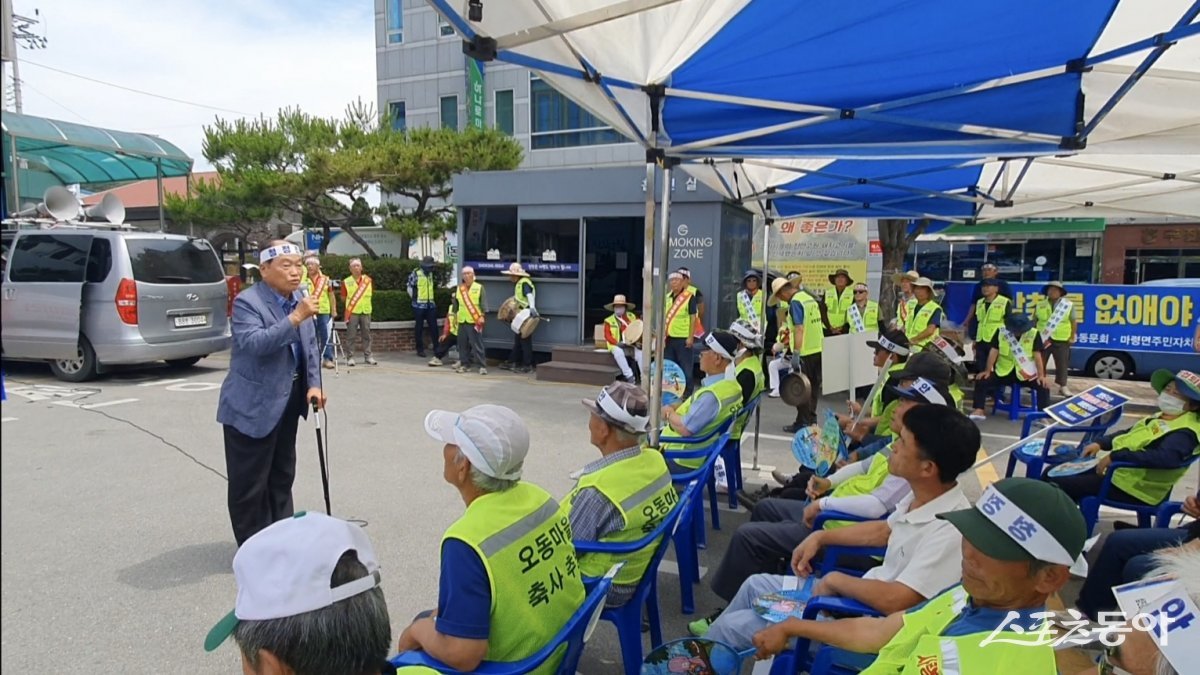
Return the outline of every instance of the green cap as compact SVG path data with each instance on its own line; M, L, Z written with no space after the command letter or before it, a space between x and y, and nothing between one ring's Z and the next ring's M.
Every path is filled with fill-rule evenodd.
M1160 394L1171 381L1175 382L1178 393L1182 396L1194 401L1200 401L1200 376L1190 371L1184 370L1175 373L1167 369L1159 369L1151 375L1151 384L1155 391Z
M949 521L961 532L962 536L984 555L997 560L1014 562L1040 560L1069 566L1082 552L1088 534L1082 512L1058 485L1028 478L1007 478L996 482L987 489L973 508L938 514L938 518ZM1011 524L1014 515L1022 520ZM1020 542L1013 534L1022 537Z

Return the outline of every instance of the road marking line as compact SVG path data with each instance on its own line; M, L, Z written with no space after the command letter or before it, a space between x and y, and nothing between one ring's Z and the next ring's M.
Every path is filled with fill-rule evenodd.
M999 476L994 465L990 461L976 468L975 472L981 488L985 489L993 483L999 480ZM981 448L977 455L977 461L984 458L988 455L987 451Z
M65 401L55 402L56 405L80 409L88 410L134 402L140 400L135 398L128 398L90 404L79 404L69 401Z
M161 386L187 382L189 380L182 378L174 379L159 380L138 384L139 387Z

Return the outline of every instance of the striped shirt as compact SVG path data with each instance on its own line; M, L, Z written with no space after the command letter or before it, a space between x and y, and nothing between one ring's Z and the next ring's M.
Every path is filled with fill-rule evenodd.
M598 541L608 535L621 531L626 525L618 507L595 488L589 487L581 490L571 504L570 515L573 538L578 541ZM641 446L633 446L588 463L582 470L581 477L591 474L624 460L640 456ZM619 606L628 601L636 587L635 585L619 585L613 584L607 600L607 606Z

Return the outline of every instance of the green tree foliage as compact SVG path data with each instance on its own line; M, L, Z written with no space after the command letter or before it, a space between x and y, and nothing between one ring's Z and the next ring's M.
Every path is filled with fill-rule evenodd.
M281 110L272 118L217 120L205 130L203 154L219 173L220 181L195 188L192 195L167 201L173 220L206 229L249 233L266 225L272 218L299 219L307 227L321 227L327 244L331 228L338 227L362 246L371 258L379 257L354 228L376 224L378 214L384 225L408 238L440 234L453 226L452 208L448 205L453 174L468 170L515 169L523 154L519 144L497 131L430 129L393 131L389 122L360 100L348 106L342 120L315 117L293 107ZM402 205L387 204L375 214L366 202L365 195L374 186L401 198Z
M409 241L423 236L436 237L455 228L454 209L450 203L453 175L469 171L512 170L520 164L523 154L521 146L507 135L492 129L469 129L461 131L445 128L418 128L386 135L378 148L379 183L383 192L401 198L398 202L384 204L379 209L385 227L401 235L403 248L407 250Z

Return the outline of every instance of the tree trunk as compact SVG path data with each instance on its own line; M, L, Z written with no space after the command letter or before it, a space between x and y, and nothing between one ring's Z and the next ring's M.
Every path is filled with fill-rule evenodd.
M329 245L331 234L330 225L326 222L321 222L322 238L318 253L323 256L327 254L327 250Z
M362 247L368 256L372 259L378 259L380 257L366 241L355 231L353 227L347 224L342 224L342 231L348 235Z
M880 316L883 323L888 324L895 318L898 292L898 288L894 280L895 276L903 272L905 256L912 244L928 227L929 220L919 221L910 234L909 227L910 220L905 219L882 219L877 222L882 250L883 265L879 291Z

